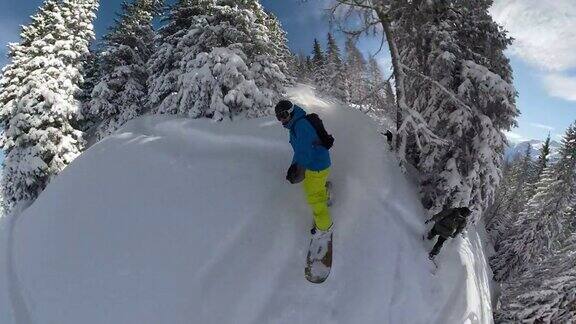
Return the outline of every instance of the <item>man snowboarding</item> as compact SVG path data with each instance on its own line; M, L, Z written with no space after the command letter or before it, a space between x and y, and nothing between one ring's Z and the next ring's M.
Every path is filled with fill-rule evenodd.
M276 117L289 132L290 143L293 149L294 153L291 165L285 178L293 184L303 181L303 187L306 199L312 210L314 221L314 226L311 231L312 237L307 258L307 266L305 271L307 279L313 282L323 282L328 276L332 258L332 233L333 225L328 206L327 180L331 164L330 155L328 149L332 144L333 138L326 139L326 133L320 120L319 127L302 108L287 100L281 100L275 107ZM315 118L319 119L316 114Z
M430 219L425 222L426 224L433 221L435 222L433 228L428 232L427 237L428 240L432 240L437 235L438 239L432 250L429 254L429 258L433 260L440 250L445 241L450 237L455 238L466 227L467 219L471 212L468 207L461 207L457 208L448 208L435 215Z

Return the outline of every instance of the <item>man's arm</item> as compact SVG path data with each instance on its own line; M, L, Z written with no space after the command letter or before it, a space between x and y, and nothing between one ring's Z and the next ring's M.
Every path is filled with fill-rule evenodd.
M452 212L452 209L444 209L425 222L426 224L430 222L435 222L442 219L447 216Z
M462 232L465 228L467 224L467 222L466 218L462 218L456 230L452 236L453 238L455 237Z

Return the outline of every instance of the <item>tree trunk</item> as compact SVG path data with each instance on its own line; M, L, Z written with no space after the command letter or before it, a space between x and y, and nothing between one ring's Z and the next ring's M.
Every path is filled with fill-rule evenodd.
M375 8L375 11L380 21L384 31L387 42L389 46L393 68L393 73L396 81L395 84L397 101L396 124L396 152L399 148L399 130L401 122L402 111L408 108L406 103L405 94L405 85L404 80L405 74L402 66L400 63L400 55L390 26L390 22L387 15L382 8Z

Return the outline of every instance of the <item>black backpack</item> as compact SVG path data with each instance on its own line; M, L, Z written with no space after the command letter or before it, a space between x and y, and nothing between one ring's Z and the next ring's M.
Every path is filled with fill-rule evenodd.
M322 146L329 150L333 145L334 141L334 137L332 135L328 134L324 126L322 121L317 114L313 113L311 114L307 114L305 117L315 130L321 142Z

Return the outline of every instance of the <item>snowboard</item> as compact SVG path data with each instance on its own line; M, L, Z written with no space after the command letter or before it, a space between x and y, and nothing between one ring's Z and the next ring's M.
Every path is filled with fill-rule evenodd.
M330 232L320 237L313 236L310 242L309 249L307 255L305 271L305 277L309 282L318 284L324 282L329 276L332 264L332 259L333 233L331 230Z

